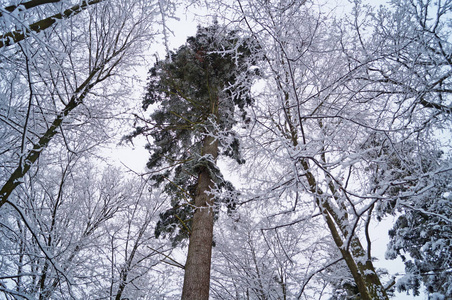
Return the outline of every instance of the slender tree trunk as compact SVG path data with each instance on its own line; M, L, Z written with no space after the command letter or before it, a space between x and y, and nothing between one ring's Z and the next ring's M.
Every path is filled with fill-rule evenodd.
M193 219L192 228L189 240L189 245L185 271L184 283L182 295L182 300L207 300L209 296L210 276L211 258L213 238L213 232L214 214L213 210L214 198L207 193L212 189L214 184L208 169L204 167L199 174L195 198L195 204L196 208ZM205 137L202 154L206 155L210 154L215 160L218 155L218 141L211 137Z
M67 116L67 115L81 104L88 93L100 80L99 79L93 80L94 78L103 67L103 65L92 70L88 77L77 89L74 94L64 108L56 116L49 128L40 137L38 141L31 150L29 150L25 157L24 163L18 166L5 183L0 190L0 208L7 202L9 197L15 189L18 186L23 182L23 178L27 173L31 167L38 159L43 151L48 145L52 139L57 133L60 126Z
M351 273L360 293L360 299L367 300L380 299L385 300L389 299L388 295L377 274L372 262L366 256L366 251L356 236L350 237L350 233L347 228L348 221L345 207L341 212L345 214L343 218L340 218L334 208L329 205L327 201L322 201L320 196L316 200L317 205L322 213L335 243L342 255ZM324 195L315 177L311 172L309 164L307 160L301 158L300 162L305 173L311 193L319 196ZM291 141L294 146L298 145L298 139L296 131L290 120L290 114L288 118ZM338 192L331 184L329 187L336 201ZM348 248L344 243L343 236L345 239L350 238L350 247Z
M9 46L19 42L27 38L31 33L37 33L50 27L57 22L57 20L67 19L68 18L79 13L90 6L98 3L104 0L93 0L91 1L84 1L68 9L61 13L56 14L47 18L40 20L29 25L29 28L12 31L4 34L0 35L0 48ZM29 7L40 5L45 3L47 1L29 1L30 5L28 5ZM10 6L6 8L6 10L13 9L14 11L15 6ZM59 2L57 1L48 0L48 2ZM26 9L28 7L25 5Z
M59 2L62 0L30 0L32 1L23 2L18 5L11 5L4 8L5 11L12 12L18 8L20 6L22 11L23 10L29 9L31 8L46 4ZM0 17L4 15L2 14L4 13L0 12Z

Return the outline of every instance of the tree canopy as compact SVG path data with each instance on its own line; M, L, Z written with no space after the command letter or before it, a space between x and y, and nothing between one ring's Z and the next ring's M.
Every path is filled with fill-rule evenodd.
M400 299L402 292L440 300L452 298L451 246L452 110L452 1L394 0L380 6L362 1L338 1L248 0L203 2L162 0L46 0L2 1L0 13L0 298L9 299L247 299ZM114 153L126 136L145 152L141 170L129 170ZM172 35L185 41L185 29L178 25L182 14L200 24L196 33L172 51ZM153 55L166 48L165 56ZM386 259L381 253L387 241ZM388 233L379 226L391 228Z

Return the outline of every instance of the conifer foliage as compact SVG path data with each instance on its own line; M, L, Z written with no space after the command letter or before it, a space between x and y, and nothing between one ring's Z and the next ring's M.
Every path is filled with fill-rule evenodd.
M142 134L152 137L153 143L146 146L152 155L147 164L157 185L164 184L165 191L172 196L172 208L162 215L156 230L156 236L167 233L175 233L173 241L176 244L186 237L191 227L190 217L194 211L192 204L199 170L206 166L218 188L233 189L231 184L225 181L215 164L214 158L202 153L203 141L208 136L218 139L224 155L234 158L237 162L242 163L239 151L239 142L231 128L236 123L235 112L237 107L243 120L247 120L244 107L252 103L249 91L251 76L247 71L251 63L252 43L247 39L242 39L236 31L225 32L225 29L216 24L209 27L199 28L196 36L187 39L187 44L168 54L165 60L157 62L151 69L146 92L143 103L143 108L152 112L144 127L137 128L135 135Z

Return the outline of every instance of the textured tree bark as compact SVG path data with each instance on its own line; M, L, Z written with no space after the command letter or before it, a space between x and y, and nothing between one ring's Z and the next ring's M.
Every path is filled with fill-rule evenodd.
M182 300L206 300L209 298L210 276L211 258L213 238L213 231L214 215L213 208L214 200L212 196L208 194L214 184L208 169L203 167L198 176L198 180L195 198L195 204L196 208L193 219L192 228L189 240L189 245L187 259L185 267L185 272L182 296ZM210 154L215 160L218 155L218 141L211 137L205 137L202 154L206 155Z

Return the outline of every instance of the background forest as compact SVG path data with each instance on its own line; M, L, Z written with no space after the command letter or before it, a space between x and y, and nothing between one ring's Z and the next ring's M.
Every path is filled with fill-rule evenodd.
M207 298L216 299L402 299L408 293L426 299L452 299L452 38L452 0L395 0L379 5L357 1L287 0L212 0L204 2L177 0L0 0L0 299L181 299L205 299L186 291L200 266L190 262L196 257L195 238L209 235L200 229L210 228L214 235L196 244L213 253L208 257ZM395 272L383 268L385 259L404 261L401 269Z

